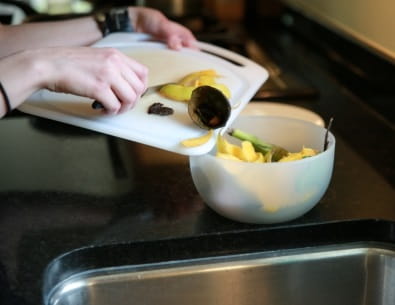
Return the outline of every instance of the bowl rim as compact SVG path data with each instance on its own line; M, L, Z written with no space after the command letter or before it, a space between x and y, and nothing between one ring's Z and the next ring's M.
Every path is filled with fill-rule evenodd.
M223 162L226 164L241 164L244 166L263 166L268 167L285 166L291 164L300 164L309 162L313 162L314 160L324 158L329 154L334 153L336 143L336 139L333 133L329 130L328 137L328 145L326 150L321 152L314 156L305 158L299 160L295 160L287 162L266 162L262 163L256 162L250 162L234 160L221 158L216 156L217 147L216 143L210 151L202 155L190 156L189 159L198 158L207 158L211 159L215 158L219 162ZM292 118L277 116L268 116L263 119L271 119L283 121L296 121L296 122L312 126L317 129L326 130L326 127L318 125L312 122L301 119L296 118ZM255 120L260 116L252 115L245 115L239 118L245 119L252 118ZM231 126L230 127L222 128L217 136L227 131ZM236 121L233 123L237 123L237 119Z

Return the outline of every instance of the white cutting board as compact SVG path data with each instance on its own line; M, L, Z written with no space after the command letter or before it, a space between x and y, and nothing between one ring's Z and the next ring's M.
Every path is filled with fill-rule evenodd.
M194 124L189 117L186 103L169 100L156 93L149 94L140 99L133 109L125 113L113 116L105 115L99 111L91 108L92 100L78 96L53 92L46 90L39 90L17 109L23 112L85 128L170 151L186 155L197 155L207 153L215 145L215 136L206 144L197 147L187 148L180 144L182 140L201 136L207 132ZM250 100L268 77L268 73L265 69L254 62L235 53L210 44L199 42L198 46L202 51L187 49L176 51L168 49L165 45L159 42L145 41L136 41L136 36L132 34L111 34L93 46L98 47L114 47L131 56L149 68L149 86L167 83L176 82L186 75L199 70L214 69L222 76L217 81L228 86L232 95L230 99L231 106L239 105L232 110L227 126L229 126ZM160 102L174 109L174 114L169 116L148 115L147 110L153 102ZM232 63L236 61L239 65Z

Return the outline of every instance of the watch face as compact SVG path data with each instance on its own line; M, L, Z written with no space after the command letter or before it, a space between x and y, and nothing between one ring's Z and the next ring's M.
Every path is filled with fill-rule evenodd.
M106 23L108 28L108 32L110 33L117 32L133 32L134 30L131 23L128 12L128 8L115 8L106 13Z

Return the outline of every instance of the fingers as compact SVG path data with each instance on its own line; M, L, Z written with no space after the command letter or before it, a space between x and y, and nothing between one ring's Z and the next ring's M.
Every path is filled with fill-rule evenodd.
M167 44L170 49L177 50L181 49L183 45L182 43L182 39L177 35L171 35L167 40Z
M119 102L119 108L115 109L115 113L122 113L127 111L134 107L136 103L145 89L145 82L141 81L136 75L129 70L122 73L117 75L118 76L113 78L114 81L111 86L111 90L117 98ZM114 112L114 109L111 110Z
M154 9L139 7L128 8L131 19L135 21L135 29L140 32L144 32L153 35L155 38L166 41L167 45L172 49L178 50L184 47L196 48L196 39L192 32L186 27L176 22L170 20L160 12Z
M132 108L146 88L148 69L143 65L137 62L120 51L113 48L100 48L76 47L74 48L52 48L45 51L41 56L45 62L44 66L48 67L49 73L48 80L44 86L48 89L54 91L74 94L87 97L99 101L102 105L105 113L114 114L124 112Z
M197 49L196 42L196 40L188 37L184 37L177 35L170 35L167 39L167 44L169 48L175 50L179 50L183 47L191 48L193 49Z
M165 41L166 39L167 44L171 49L178 50L183 47L196 48L196 39L190 30L176 23L169 21L168 20L168 24L163 26L163 34Z
M126 56L124 57L125 62L120 66L120 72L117 76L113 78L112 89L114 93L120 101L121 106L118 113L122 113L133 108L138 100L146 89L147 87L147 79L148 69L144 66L137 62Z
M101 88L96 90L95 99L100 100L105 109L105 113L112 114L122 113L133 108L137 101L145 90L147 85L147 75L148 71L146 67L137 62L120 52L110 50L111 54L108 55L104 61L98 81L97 87Z
M127 79L131 79L132 84L134 80L139 80L144 83L143 89L142 87L143 92L146 88L145 84L146 85L148 77L148 71L147 67L128 56L122 53L118 54L121 56L123 61L124 61L122 66L121 67L125 68L127 67L129 69L125 69L124 68L123 73Z

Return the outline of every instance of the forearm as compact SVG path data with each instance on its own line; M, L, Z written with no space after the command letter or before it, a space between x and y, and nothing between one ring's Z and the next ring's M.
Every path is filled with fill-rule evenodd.
M102 38L102 34L95 21L91 16L63 21L30 23L12 26L0 26L0 39L1 43L0 50L0 58L19 51L29 49L58 46L82 46L89 45Z
M34 92L43 87L44 87L48 77L48 72L44 60L40 60L33 52L29 51L6 57L0 60L0 80L9 99L11 108L13 109L17 107ZM7 111L4 94L0 94L0 117L4 116Z

